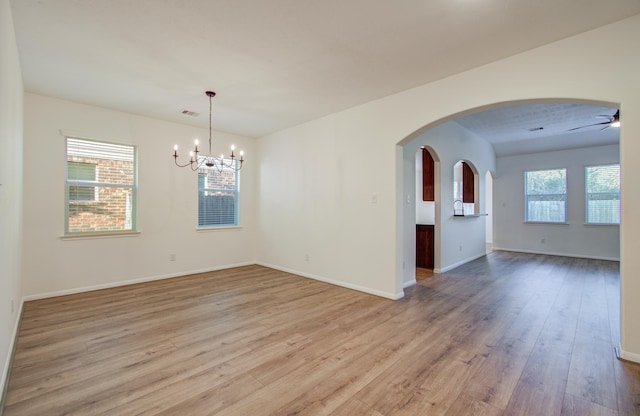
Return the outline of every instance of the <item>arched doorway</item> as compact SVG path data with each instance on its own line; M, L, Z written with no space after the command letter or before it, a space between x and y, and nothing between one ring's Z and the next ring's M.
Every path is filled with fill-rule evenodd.
M495 109L534 104L554 104L563 103L578 106L592 106L607 107L615 111L615 106L610 103L555 99L553 100L518 101L488 105L449 116L424 127L401 142L405 163L410 163L413 169L415 153L420 146L427 146L437 152L443 168L440 181L441 189L441 202L436 210L436 243L437 259L441 262L433 268L437 272L444 272L486 254L488 248L494 245L495 233L494 212L499 209L504 211L509 210L515 216L521 216L523 211L517 204L494 202L495 194L493 172L497 172L495 164L496 154L491 145L487 143L479 146L477 137L474 139L467 129L456 122L460 117ZM449 169L445 167L460 160L470 160L475 164L477 173L486 172L477 176L477 190L480 202L474 214L484 215L485 218L457 220L453 218L453 207L445 202L452 198L443 194L454 186L448 183L454 179L448 177ZM413 239L403 235L404 247L403 260L406 264L413 249ZM413 214L405 211L410 217L403 219L403 230L413 236L411 229L415 224ZM405 192L412 192L416 201L418 197L413 180L409 185L405 176ZM580 137L572 136L571 140L584 140L587 145L593 145L593 139L581 134ZM534 131L544 130L543 125L530 128ZM523 192L513 189L511 193L517 196ZM523 143L529 153L531 150L530 143ZM404 280L406 286L408 276L405 272ZM542 237L537 241L549 242ZM580 215L574 212L574 218Z

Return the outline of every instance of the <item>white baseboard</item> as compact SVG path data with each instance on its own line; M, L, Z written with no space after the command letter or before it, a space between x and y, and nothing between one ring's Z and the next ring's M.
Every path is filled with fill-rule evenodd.
M528 250L509 248L493 246L493 251L504 251L524 253L531 254L535 254L566 257L590 259L599 260L616 261L620 262L620 258L616 258L601 256L597 256L585 255L569 253L553 252L549 252L533 250Z
M619 359L620 359L637 363L640 363L640 354L636 353L633 353L625 351L624 351L620 346L616 348L616 353Z
M14 355L19 331L23 308L24 302L24 298L20 303L14 326L9 345L9 347L5 361L4 371L2 373L0 381L0 415L3 413L4 403L8 386L9 375L11 370Z
M29 295L24 297L23 301L28 301L86 292L97 290L129 285L184 276L189 275L227 269L257 264L251 260L250 262L245 262L202 269L179 272L175 273L151 276L128 280L96 285L82 287L33 295Z
M262 262L257 262L256 264L266 267L312 279L358 291L382 297L393 300L397 300L404 297L404 292L392 293L380 291L362 286L344 282L312 274L299 271Z
M413 279L403 283L403 289L405 289L409 287L413 286L417 284L417 280L415 279Z
M458 262L440 269L434 269L434 273L444 273L454 269L462 265L475 260L482 257L486 256L486 253L482 253L475 256L470 257Z

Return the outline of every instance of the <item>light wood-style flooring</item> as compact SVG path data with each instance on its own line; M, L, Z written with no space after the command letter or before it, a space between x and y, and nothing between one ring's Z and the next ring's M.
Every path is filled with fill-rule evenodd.
M618 263L537 255L496 252L444 274L432 276L407 289L405 299L392 301L258 266L251 266L25 303L4 411L5 416L22 415L371 415L545 415L640 415L640 365L616 360L614 350L619 341L619 276Z
M416 281L419 281L433 276L435 272L431 269L421 268L416 268Z

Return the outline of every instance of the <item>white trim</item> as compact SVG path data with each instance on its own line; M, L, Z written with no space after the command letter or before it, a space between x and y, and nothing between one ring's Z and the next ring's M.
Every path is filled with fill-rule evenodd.
M403 283L403 289L405 289L409 287L411 287L417 284L417 280L415 278L411 280Z
M10 341L7 356L5 360L5 366L0 381L0 414L2 414L6 392L8 385L8 380L12 365L21 320L22 316L24 301L24 297L20 304L14 325L14 327Z
M298 271L291 269L270 264L262 262L256 262L255 264L293 274L312 279L358 291L393 300L398 300L404 297L404 292L394 293L396 294L380 291L362 286L348 283L312 274Z
M583 226L588 227L614 227L618 228L620 227L620 223L583 223Z
M67 295L87 292L96 290L112 288L122 286L172 278L185 276L195 274L221 270L252 265L257 264L252 261L249 262L245 262L209 268L179 272L175 273L145 277L123 281L109 283L64 290L33 295L24 296L23 301L28 301Z
M467 263L475 260L482 257L486 256L486 253L482 253L475 256L470 257L458 262L440 269L434 269L434 273L443 273L447 272ZM495 246L494 249L495 251Z
M123 145L127 146L131 146L138 147L131 143L131 139L128 137L126 137L127 143L122 143L114 141L109 138L104 138L100 133L94 134L90 132L83 132L66 129L59 129L59 134L65 138L69 138L85 140L98 141L104 142L110 144Z
M209 232L222 231L235 230L239 230L243 228L241 225L225 225L223 226L205 226L196 228L197 233L198 232Z
M567 257L576 258L580 258L613 261L620 261L620 258L607 257L601 256L594 256L578 254L567 253L553 252L549 252L530 250L515 249L511 248L506 248L498 247L494 245L493 250L496 251L504 251L524 253L531 254L537 254L546 255Z
M108 238L131 237L136 237L140 235L142 231L131 231L127 230L125 231L116 231L94 232L84 232L72 233L64 235L59 236L58 238L64 241L80 240L85 239Z
M636 353L633 353L625 351L621 348L621 346L616 347L616 352L619 359L621 359L637 363L640 363L640 354Z

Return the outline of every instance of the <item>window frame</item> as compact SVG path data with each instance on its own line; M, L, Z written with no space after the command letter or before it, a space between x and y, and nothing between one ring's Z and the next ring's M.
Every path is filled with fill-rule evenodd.
M217 167L208 167L203 165L198 169L197 182L198 180L197 191L198 192L196 225L198 231L225 229L226 228L240 228L240 171L241 170L229 167L221 169ZM205 224L201 223L201 211L200 207L201 201L201 196L203 192L213 192L232 193L234 201L233 213L234 223L223 223L217 224L213 223ZM216 172L232 172L234 176L234 189L216 188L207 188L205 179L203 188L200 186L201 176L209 171ZM237 161L229 159L223 159L225 164L230 164L237 165Z
M618 222L589 222L589 196L595 193L590 193L588 190L589 185L588 176L588 170L592 168L607 167L617 166L618 170L618 178L620 178L621 170L620 163L605 163L607 164L588 165L584 167L584 192L585 196L584 201L585 206L584 210L585 218L584 224L590 226L619 226L621 218L621 200L620 183L618 183L618 189L617 193L609 192L599 194L613 194L617 195L618 204Z
M561 168L553 168L529 170L524 171L524 222L527 224L568 224L568 169L565 167ZM530 196L558 196L562 194L564 202L563 219L560 221L547 221L531 219L529 218L530 214L529 209L529 200ZM563 194L554 193L542 194L529 194L528 191L528 180L529 182L528 173L547 172L552 172L554 171L564 171L564 187L565 191Z
M65 144L64 193L64 229L63 238L102 236L130 234L139 234L137 217L138 193L138 147L134 145L94 139L72 135L64 135ZM83 162L69 161L70 151L70 140L95 143L102 145L107 145L118 146L128 148L132 153L132 183L122 184L104 182L100 182L99 177L99 165L95 166L95 181L77 180L69 180L69 162L80 163L87 163ZM69 231L69 217L70 203L88 206L100 203L99 192L100 188L110 188L131 189L130 216L130 228L114 230L105 230ZM83 200L71 200L69 196L70 187L74 185L89 185L94 187L95 196L93 200L81 201ZM119 160L114 158L109 160Z

